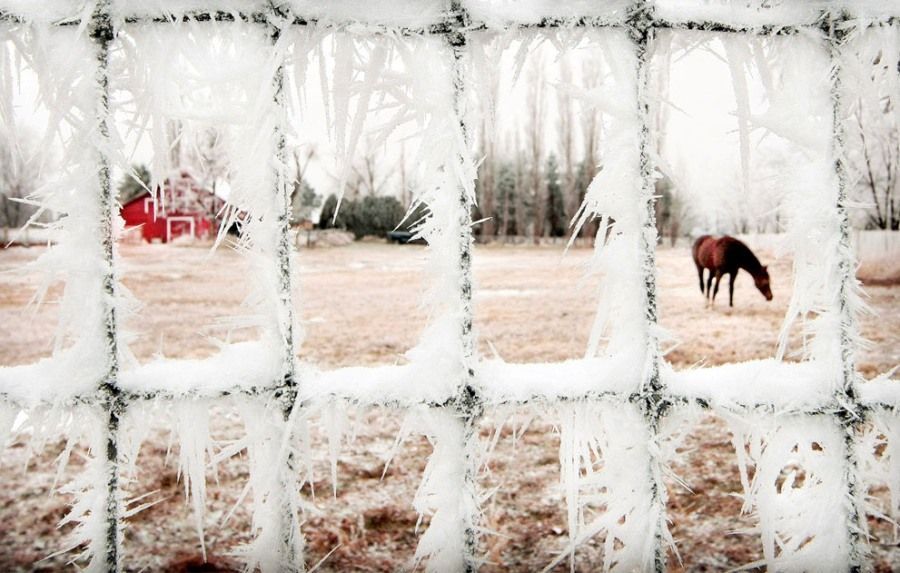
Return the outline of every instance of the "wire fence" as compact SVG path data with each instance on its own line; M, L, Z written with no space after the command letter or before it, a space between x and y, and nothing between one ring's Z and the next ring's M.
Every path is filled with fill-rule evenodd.
M61 223L74 236L56 249L72 249L91 263L69 276L72 288L97 305L76 328L96 362L73 377L85 380L61 395L56 383L73 375L73 363L57 356L34 365L0 369L8 430L19 411L86 409L103 422L90 441L94 461L86 472L89 507L74 510L81 527L71 545L87 543L93 570L119 571L127 565L121 538L127 511L120 488L123 452L121 423L131 408L155 399L184 402L232 395L265 406L258 412L263 430L249 442L263 461L250 469L255 502L252 529L259 545L247 565L269 571L305 569L298 491L299 455L292 445L304 412L318 403L379 405L422 410L431 421L434 450L420 490L432 519L416 553L431 570L476 570L480 563L479 421L487 408L501 405L542 403L559 405L564 413L562 448L568 448L575 494L567 501L575 515L590 502L579 449L602 440L603 472L616 472L626 478L606 483L607 519L595 527L570 518L571 551L593 533L606 534L605 566L613 570L667 570L668 536L661 425L677 409L694 405L755 422L734 430L738 460L754 457L756 476L742 475L748 501L758 513L767 566L776 570L803 570L826 564L828 569L857 571L867 568L866 486L861 474L861 436L870 423L896 432L900 392L890 380L863 383L854 366L856 285L847 211L847 174L842 156L841 51L851 31L871 26L897 26L897 16L860 21L847 12L822 11L813 21L737 23L661 16L651 3L640 1L604 16L539 18L503 26L539 30L595 28L622 34L630 53L631 82L620 86L617 95L629 110L611 131L631 138L621 149L620 165L631 182L616 205L597 202L590 214L614 218L622 231L603 247L632 262L622 277L607 277L609 297L617 304L608 320L624 322L623 334L611 337L606 355L555 364L519 365L479 359L472 323L472 238L470 213L474 198L465 109L470 36L493 28L455 0L427 27L378 23L365 27L362 33L407 38L438 38L444 45L453 96L448 132L460 139L441 169L450 179L430 206L431 255L447 287L438 320L452 336L442 340L449 367L418 364L321 372L298 361L295 308L286 171L284 60L275 57L263 109L273 167L252 199L262 221L250 242L268 289L263 293L270 323L267 345L230 348L181 374L179 362L123 368L120 277L116 252L117 202L111 174L116 142L110 128L110 52L119 32L133 26L216 23L259 26L275 54L282 50L285 35L297 28L343 31L354 23L303 14L300 8L261 6L258 11L192 9L175 14L124 13L112 0L98 0L84 17L42 22L9 11L0 14L4 27L79 28L90 40L96 73L87 91L95 117L83 123L90 176ZM670 30L813 38L827 56L831 68L832 140L826 151L832 204L824 221L826 244L815 245L814 272L827 278L820 287L826 302L818 307L820 352L801 364L776 361L674 372L664 361L657 338L657 291L655 262L654 175L649 114L649 60L657 33ZM792 497L776 478L789 457L805 464L808 498ZM805 459L795 448L803 440L816 445ZM579 417L595 434L578 437ZM626 499L629 507L616 509L615 500ZM753 453L752 443L766 443Z

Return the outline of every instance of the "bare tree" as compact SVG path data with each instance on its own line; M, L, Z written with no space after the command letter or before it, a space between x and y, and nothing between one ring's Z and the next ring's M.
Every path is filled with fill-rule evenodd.
M577 186L578 194L577 209L583 201L586 193L587 187L598 169L600 160L598 143L600 138L602 124L599 114L592 110L587 110L582 125L584 156L580 181ZM587 57L582 63L582 72L584 89L588 91L595 89L598 85L602 76L599 64L596 60ZM581 237L593 237L597 231L596 221L587 221L581 228Z
M850 121L846 124L851 134L848 141L850 164L859 175L857 193L859 197L870 205L866 212L865 226L888 230L900 230L900 114L898 108L900 97L900 53L897 49L896 31L875 29L858 38L855 44L856 51L846 64L853 71L858 83L851 86L855 96L850 101Z
M529 69L528 96L527 100L528 118L526 132L528 139L530 158L529 190L533 203L533 237L536 244L544 234L546 213L546 189L543 178L543 165L545 130L545 96L544 63L543 58L535 57Z
M526 177L526 167L525 154L519 147L517 134L516 138L515 167L515 199L513 208L515 221L515 235L523 237L526 233L526 208L525 201Z
M888 96L884 101L883 124L876 120L864 119L861 101L853 116L856 123L861 157L861 184L869 196L872 206L867 213L867 225L884 230L900 230L900 172L900 135L897 128L888 123L894 104Z
M481 224L482 240L489 242L495 236L495 222L493 217L495 208L495 200L494 193L496 185L495 173L497 162L495 139L490 130L492 129L489 120L483 119L481 129L481 147L483 159L479 166L478 183L479 204L482 215L485 219Z
M576 188L577 178L575 156L575 116L572 96L563 90L557 90L558 128L562 151L561 155L562 163L562 189L565 212L569 217L575 213L580 205L580 199ZM562 58L560 66L560 82L566 86L573 84L573 74L569 58Z
M215 193L218 181L226 177L228 169L227 162L227 156L218 130L214 128L203 129L195 136L195 140L186 155L184 161L188 162L199 178L199 184Z
M381 194L394 175L397 165L386 160L382 155L378 155L368 140L365 145L359 146L353 163L346 181L346 198L351 199L368 196L377 196Z

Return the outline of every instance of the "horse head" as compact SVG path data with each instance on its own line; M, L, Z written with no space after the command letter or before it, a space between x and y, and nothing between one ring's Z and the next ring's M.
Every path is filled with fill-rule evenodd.
M767 301L772 301L773 295L770 286L770 278L767 270L767 266L762 266L760 271L754 275L754 280L756 288L763 294Z

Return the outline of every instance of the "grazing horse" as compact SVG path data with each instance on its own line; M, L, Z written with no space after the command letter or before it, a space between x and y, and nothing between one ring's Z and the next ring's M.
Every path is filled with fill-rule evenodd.
M705 235L698 238L695 242L692 249L693 257L699 276L701 293L705 294L711 306L714 302L722 276L726 274L730 275L729 290L729 306L733 307L734 282L739 269L744 269L752 275L757 289L763 294L767 301L771 301L773 297L770 287L770 280L767 267L762 265L758 259L744 243L727 235L717 239L709 235ZM710 273L704 291L704 269L709 269ZM711 289L714 276L716 285Z

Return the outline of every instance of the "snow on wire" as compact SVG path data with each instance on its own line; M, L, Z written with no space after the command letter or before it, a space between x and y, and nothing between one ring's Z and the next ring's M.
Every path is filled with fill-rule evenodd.
M0 1L4 51L13 42L39 77L42 100L51 113L48 141L62 144L65 167L40 195L41 206L62 213L59 242L35 263L49 278L66 282L54 356L31 365L0 368L0 438L6 438L20 412L26 412L33 441L60 432L73 444L85 439L91 452L85 469L68 488L77 499L65 521L77 524L61 551L81 550L90 571L122 570L122 521L142 507L124 499L121 486L133 472L142 437L140 418L158 401L170 401L180 445L179 466L202 545L206 474L210 461L209 404L230 396L247 422L246 436L236 447L249 455L253 542L242 551L248 570L276 571L305 569L299 488L309 469L308 418L319 409L338 416L347 404L390 406L409 412L410 428L426 435L434 446L413 505L431 519L413 558L431 571L477 570L482 495L477 478L484 451L476 427L486 408L542 403L557 409L561 433L560 460L570 539L552 565L573 557L581 542L602 535L604 570L666 570L669 545L663 477L675 448L666 440L694 405L713 410L728 422L740 468L746 510L756 512L765 565L772 570L861 570L867 567L867 481L871 476L889 483L893 516L900 516L900 390L887 378L864 383L853 365L859 297L849 239L842 127L842 48L869 27L891 30L896 44L897 13L878 13L872 2L785 2L766 9L674 0L586 2L460 0L288 1L282 3L221 1L57 0L34 4ZM794 290L784 328L802 317L809 342L803 363L784 363L777 359L675 372L661 357L657 319L650 108L649 59L657 33L694 31L775 36L800 64L786 67L783 87L805 105L774 101L766 125L793 144L809 161L796 168L797 189L793 203ZM600 220L593 263L603 290L585 359L547 364L513 364L478 358L472 320L472 240L470 210L476 198L467 91L489 48L478 34L540 34L587 33L599 30L609 67L608 84L591 100L607 117L605 165L591 183L576 224ZM303 361L292 274L285 159L287 110L307 72L308 59L326 34L334 34L333 70L320 70L335 143L346 160L354 155L375 91L386 109L400 110L376 130L376 138L413 125L422 142L415 163L428 215L418 230L427 241L433 283L426 297L433 319L404 365L322 371ZM128 170L121 137L111 126L111 81L130 89L133 125L148 132L154 146L153 185L165 175L165 120L178 105L167 92L189 80L207 121L224 124L233 182L227 221L244 216L240 248L252 266L254 319L263 332L259 341L226 345L210 359L135 361L121 322L132 306L117 264L116 239L120 225L111 178L113 165ZM11 57L4 52L2 128L14 134ZM196 63L194 78L173 78L165 56ZM887 436L886 456L873 456L878 436Z

